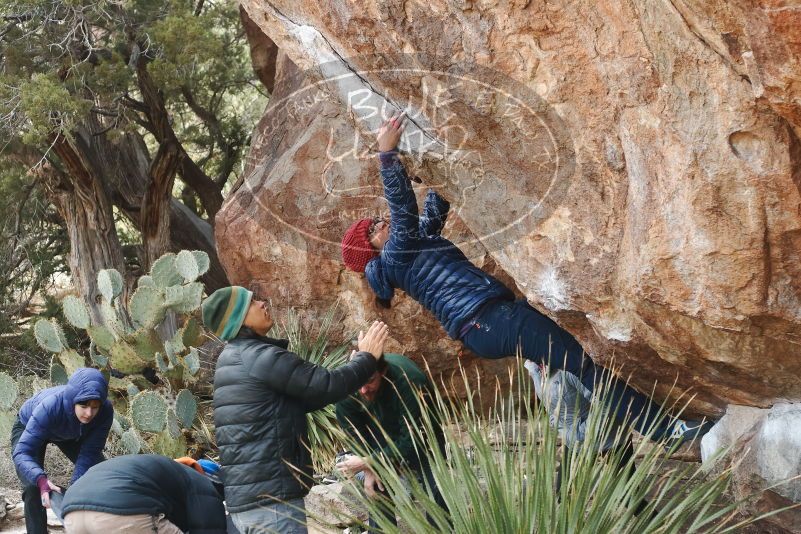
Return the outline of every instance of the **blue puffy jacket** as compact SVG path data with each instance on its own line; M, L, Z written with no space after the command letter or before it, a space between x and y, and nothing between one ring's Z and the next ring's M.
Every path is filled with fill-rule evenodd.
M19 412L19 421L26 426L13 452L13 460L20 474L31 484L36 484L37 479L46 473L36 459L39 452L49 442L76 440L81 442L80 451L76 461L71 483L77 480L91 467L104 459L102 453L113 419L114 412L111 403L107 400L108 386L103 376L98 370L89 368L80 368L72 375L66 385L47 388L37 393L23 404ZM101 407L93 420L87 424L82 424L75 415L74 404L94 399L102 400Z
M379 298L390 301L396 288L402 289L436 316L451 338L458 339L462 325L476 315L481 305L492 299L514 300L514 295L506 286L471 263L453 243L440 235L450 205L432 190L427 193L422 218L418 214L417 201L405 169L395 153L381 153L380 158L384 192L390 208L390 236L380 255L367 264L365 274L372 289Z

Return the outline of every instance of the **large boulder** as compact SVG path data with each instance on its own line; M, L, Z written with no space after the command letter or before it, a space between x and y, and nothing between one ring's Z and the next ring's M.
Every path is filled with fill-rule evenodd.
M403 107L412 119L402 144L410 169L452 201L457 218L447 231L478 263L505 274L530 301L577 336L595 359L607 364L613 356L637 386L650 391L655 380L660 399L688 389L695 395L689 411L716 415L729 403L766 407L778 400L801 399L801 361L797 351L801 319L801 161L798 51L799 9L773 0L634 2L612 1L563 3L446 1L416 2L243 0L249 18L305 73L304 78L278 79L269 108L255 134L245 179L232 192L215 226L221 259L233 281L255 284L280 302L318 310L339 297L351 327L378 314L361 277L344 271L339 259L338 240L352 219L382 210L372 139L382 115ZM401 298L385 316L393 328L394 349L426 356L444 371L456 367L458 347L418 305Z
M704 462L717 461L717 469L728 468L732 473L732 493L736 500L741 502L741 510L745 515L754 517L801 502L801 404L778 404L770 409L759 409L750 407L730 406L725 414L702 440L701 452ZM797 507L766 518L762 523L781 532L801 533L801 511Z

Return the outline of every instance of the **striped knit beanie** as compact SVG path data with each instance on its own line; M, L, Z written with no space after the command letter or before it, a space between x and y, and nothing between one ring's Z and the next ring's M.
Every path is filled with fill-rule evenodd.
M366 264L373 258L380 254L370 243L368 233L372 221L369 217L357 221L350 226L343 237L341 244L341 248L343 260L347 268L356 272L364 272Z
M202 305L202 319L205 326L221 340L227 341L233 338L238 334L247 313L253 295L251 291L239 286L230 286L216 291L205 300Z

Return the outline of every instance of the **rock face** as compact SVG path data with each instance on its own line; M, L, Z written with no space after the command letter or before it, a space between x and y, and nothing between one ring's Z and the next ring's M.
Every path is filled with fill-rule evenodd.
M381 2L243 0L249 18L287 55L279 63L274 95L255 136L245 178L231 193L215 227L220 256L232 281L256 286L281 304L319 310L339 297L350 327L381 313L393 327L393 349L428 357L442 372L454 368L459 344L446 339L432 317L406 298L397 298L391 311L377 312L362 277L344 271L339 259L338 241L351 220L383 210L371 141L383 115L405 108L412 119L401 145L412 170L451 201L456 216L445 232L479 263L508 276L529 301L575 334L595 360L621 364L637 386L649 390L656 379L660 398L667 398L672 382L696 395L690 410L715 415L728 403L759 406L801 398L801 108L801 8L780 0L695 0L574 2L570 3L473 1ZM504 362L481 362L483 374L504 373ZM290 61L306 71L305 81L291 75Z
M720 467L732 468L732 488L735 499L743 502L742 511L753 517L801 502L801 457L798 453L801 448L801 404L778 404L769 410L737 406L729 406L725 415L702 440L702 457L706 462L719 451L729 449L727 455L718 460ZM769 517L762 522L780 528L784 532L801 533L801 511L795 508Z

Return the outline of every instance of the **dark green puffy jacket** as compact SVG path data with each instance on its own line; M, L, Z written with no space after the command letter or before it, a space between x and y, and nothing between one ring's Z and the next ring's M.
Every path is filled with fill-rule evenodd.
M359 353L347 364L331 370L310 363L287 350L287 342L255 335L244 327L239 335L227 343L217 362L214 384L214 417L227 505L230 512L242 512L264 504L290 500L305 496L313 482L310 454L307 447L307 431L306 414L347 397L367 381L376 370L375 360L368 352Z

